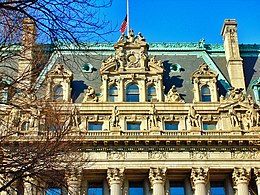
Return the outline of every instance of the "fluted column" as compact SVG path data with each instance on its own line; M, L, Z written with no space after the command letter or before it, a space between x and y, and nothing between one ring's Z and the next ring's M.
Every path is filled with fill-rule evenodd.
M200 167L201 168L192 168L191 177L192 182L194 190L194 195L207 195L207 192L206 185L208 181L208 168L204 168Z
M164 168L150 168L149 176L150 184L151 182L151 187L153 191L153 195L165 195L165 187L166 171L168 169Z
M122 189L124 177L124 169L114 168L108 168L107 173L107 178L110 188L110 195L122 195Z
M232 178L233 178L234 187L237 191L237 195L249 195L249 191L248 186L250 179L250 169L242 168L235 168L233 172Z
M72 169L74 170L69 170L66 174L67 183L68 187L68 195L80 195L81 193L81 188L82 174L82 170L78 169Z
M258 194L260 195L260 168L254 168L254 173L256 177L256 182Z

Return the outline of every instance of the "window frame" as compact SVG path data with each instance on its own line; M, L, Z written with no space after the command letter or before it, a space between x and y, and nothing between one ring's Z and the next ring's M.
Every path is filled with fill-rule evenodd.
M64 95L64 89L62 84L55 84L53 87L52 91L53 91L52 99L55 101L63 101ZM61 94L55 94L57 93L56 90L58 89L61 88L62 89Z
M217 121L202 121L202 130L205 131L212 131L217 130ZM207 125L210 126L210 125L214 125L216 127L213 129L209 128L211 129L207 129L203 128Z
M126 130L129 131L141 131L142 123L141 121L126 121ZM140 128L138 129L131 129L127 128L130 126L127 126L131 124L135 124L134 125L138 124Z
M178 131L179 129L180 122L178 121L164 121L164 130L169 131ZM177 129L167 129L166 126L168 124L177 124Z
M157 97L156 88L154 84L150 84L149 86L148 84L147 91L147 100L148 102L152 102L153 99L157 99ZM150 88L154 88L154 94L150 93L149 94L149 89L152 89Z
M93 131L103 131L104 126L104 122L102 121L88 121L87 126L87 130L92 132ZM94 129L96 128L91 129L90 127L91 125L95 125L92 127L96 126L101 125L101 129Z
M108 89L108 101L111 102L118 102L118 86L115 84L111 85L110 85ZM116 89L115 91L117 92L112 91L116 94L111 93L111 89L113 88L117 88Z
M211 90L209 86L210 85L204 84L206 85L202 85L200 88L200 101L202 102L209 103L207 102L212 102L212 99ZM203 89L204 90L207 89L208 91L208 93L204 93Z
M136 83L129 83L126 85L125 96L125 101L128 102L140 102L140 89L138 84ZM136 89L130 89L128 88L132 86L136 86L138 88ZM129 93L129 90L137 90L137 92L133 93Z

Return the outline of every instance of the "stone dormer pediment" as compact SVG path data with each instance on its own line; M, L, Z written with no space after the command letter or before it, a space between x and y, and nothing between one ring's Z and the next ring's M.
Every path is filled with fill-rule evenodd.
M66 67L62 64L57 64L54 69L48 72L48 77L63 78L72 78L72 74L73 75L71 71L65 68Z
M128 36L122 34L118 41L114 46L115 50L115 54L110 56L105 60L103 61L102 66L100 70L101 74L107 72L112 73L110 72L131 73L135 72L140 73L145 73L149 70L149 73L163 73L163 65L161 61L157 60L153 57L149 58L148 54L148 50L149 46L144 38L140 32L136 37L132 29Z
M211 70L210 70L208 65L206 63L202 63L204 64L201 64L197 70L192 74L192 78L194 79L195 78L215 78L219 75L217 74Z

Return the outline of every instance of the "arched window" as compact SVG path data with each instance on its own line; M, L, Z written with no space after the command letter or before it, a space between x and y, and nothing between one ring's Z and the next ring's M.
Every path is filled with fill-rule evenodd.
M147 101L151 102L153 100L151 99L156 99L156 89L154 85L150 85L147 90Z
M116 85L111 85L113 86L110 86L108 93L108 97L109 95L108 100L110 102L117 102L118 100L118 89Z
M21 126L21 130L24 131L28 130L29 128L29 123L27 122L23 122Z
M201 101L204 102L211 102L211 96L210 89L208 85L205 85L201 87Z
M137 84L131 83L127 85L126 90L126 102L139 102L139 88Z
M62 85L56 85L55 87L54 85L53 92L53 100L56 101L62 101L63 99L63 89Z

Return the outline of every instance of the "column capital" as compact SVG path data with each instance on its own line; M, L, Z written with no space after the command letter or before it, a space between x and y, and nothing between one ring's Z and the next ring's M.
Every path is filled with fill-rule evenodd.
M250 180L250 170L252 169L248 168L234 168L234 170L232 176L234 184L235 185L239 184L240 183L246 183L248 184Z
M210 169L201 167L199 168L192 168L191 174L192 184L200 183L204 183L206 184L208 180L208 174L209 170Z
M156 183L164 183L166 178L166 174L167 168L158 167L156 168L150 168L149 175L149 179L151 183L151 187L152 186Z
M107 173L107 179L110 186L115 183L120 184L121 188L122 187L124 178L124 168L108 168Z
M256 178L256 183L259 184L260 184L260 168L254 168L254 174Z

